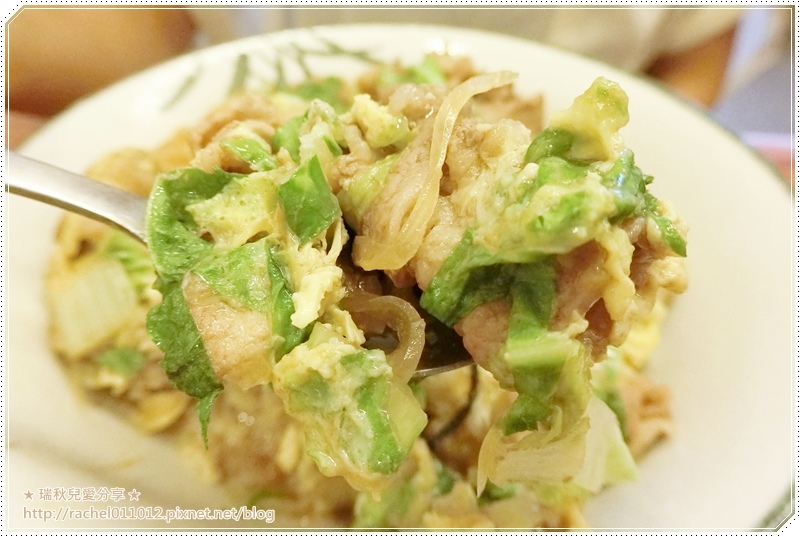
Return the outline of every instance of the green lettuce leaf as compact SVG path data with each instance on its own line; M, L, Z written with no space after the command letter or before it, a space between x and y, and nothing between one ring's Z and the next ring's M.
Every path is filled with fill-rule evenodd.
M277 167L277 158L271 153L270 148L263 140L252 138L229 138L220 142L220 146L233 154L241 160L249 164L255 171L266 171L271 170Z
M419 305L447 326L452 326L476 307L492 300L506 296L514 276L514 265L498 264L496 257L481 246L474 243L474 232L469 228L458 244L445 261L421 296Z
M98 364L109 369L125 378L131 378L145 366L147 362L147 358L142 352L137 349L128 347L111 348L104 351L95 358Z
M184 168L160 177L156 182L149 198L146 219L146 240L159 278L166 282L179 281L188 270L204 255L213 248L212 244L198 235L198 227L190 212L186 210L187 206L214 196L238 175L218 170L210 173L194 168Z
M149 311L147 319L147 333L165 355L160 364L173 384L182 391L200 400L198 410L203 440L207 445L207 430L211 403L222 390L222 386L215 375L197 327L186 302L179 282L161 284L162 302Z
M115 230L111 230L100 248L102 255L116 260L121 263L133 286L138 297L142 297L152 287L155 280L155 270L148 249L139 241L125 233Z
M655 223L659 230L662 240L678 255L685 258L687 254L687 244L685 239L677 229L671 220L661 214L658 199L650 193L645 194L646 213Z
M317 237L342 215L338 202L326 180L317 157L313 157L294 172L288 181L279 186L278 195L282 205L288 226L304 244Z

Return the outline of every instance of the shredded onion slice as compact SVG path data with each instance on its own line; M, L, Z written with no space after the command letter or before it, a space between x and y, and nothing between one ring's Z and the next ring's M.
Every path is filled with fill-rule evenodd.
M390 295L374 295L362 292L354 292L344 299L342 305L351 315L359 327L366 332L380 332L388 326L395 332L398 340L397 347L387 355L387 362L392 368L395 376L404 384L409 381L416 370L425 344L425 323L415 308L408 302L398 297Z
M431 137L427 169L417 190L417 196L406 200L390 199L380 196L376 202L379 206L370 208L369 212L377 221L384 220L382 225L378 222L367 223L360 236L355 238L354 257L357 264L367 270L399 270L415 255L421 244L437 203L442 170L451 136L460 112L473 96L513 83L518 74L508 71L500 71L475 76L456 86L444 99L435 116ZM386 219L399 214L403 217L399 225L388 225ZM405 188L414 187L408 184L413 178L400 176L395 179L406 183ZM411 207L404 207L404 202L411 203Z
M442 174L442 168L446 155L448 144L458 117L461 111L470 99L476 95L510 84L516 80L517 74L510 71L499 71L475 76L463 82L457 86L448 94L437 113L434 127L433 140L431 148L431 156L428 171L428 178L434 178L438 182Z

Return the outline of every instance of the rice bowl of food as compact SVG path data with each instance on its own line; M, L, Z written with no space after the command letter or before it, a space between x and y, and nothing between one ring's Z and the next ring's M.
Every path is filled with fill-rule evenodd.
M766 292L739 291L736 321L749 328L737 344L725 319L731 286L753 270L747 263L727 264L719 249L743 236L734 222L720 230L718 213L752 199L748 189L787 210L766 209L759 221L777 241L790 229L788 194L768 167L700 113L643 80L588 60L508 37L437 27L355 26L280 33L203 50L142 73L74 106L49 124L22 149L26 154L148 196L147 247L101 225L14 199L9 204L9 354L30 358L7 360L9 479L24 509L118 507L114 527L354 528L756 528L790 484L790 325L761 320L781 305L790 273L788 250L759 245L772 259ZM434 327L457 336L475 364L422 379L412 378ZM728 177L744 169L752 182L726 192L726 202L698 211L697 192L717 192L710 167ZM733 495L725 464L746 465L746 485L761 490L759 497ZM744 372L753 348L769 349L756 374ZM107 522L66 517L58 522L65 527L106 527ZM80 497L74 490L123 490L123 498ZM720 401L709 388L721 379L737 396ZM42 489L74 489L71 498L42 495ZM19 514L19 527L51 527ZM175 516L207 509L220 517ZM34 378L48 395L26 392ZM770 398L745 395L771 385ZM701 136L708 148L699 148L684 133ZM754 438L777 434L768 447ZM26 240L32 228L47 240ZM703 325L708 307L718 316ZM221 514L237 508L238 521Z

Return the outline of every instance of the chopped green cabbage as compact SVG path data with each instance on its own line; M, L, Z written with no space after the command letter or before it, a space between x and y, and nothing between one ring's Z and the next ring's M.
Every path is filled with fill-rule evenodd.
M51 285L51 311L54 335L57 350L70 358L78 357L97 348L111 340L132 318L136 314L137 294L134 284L122 262L102 255L95 255L82 260L74 270L62 276L55 284Z
M314 157L306 163L300 166L285 183L281 184L278 189L278 194L288 226L297 236L302 244L311 240L330 227L335 221L341 217L341 209L324 176L318 159Z
M423 150L407 162L399 157L405 148L438 142L445 151L441 132L419 136L415 122L362 94L345 103L340 79L330 78L279 90L308 100L305 110L294 109L269 139L243 128L215 143L250 173L185 168L159 177L150 197L146 229L153 264L143 263L140 253L119 239L107 243L105 253L125 275L130 288L139 291L154 267L162 302L150 311L146 329L165 355L161 365L177 388L196 398L204 442L214 400L227 383L270 386L281 399L286 412L303 426L305 448L324 475L345 477L352 486L370 493L359 496L355 524L367 527L385 526L406 513L417 498L448 494L460 478L444 469L424 483L400 476L428 420L410 386L396 377L386 351L366 348L364 334L340 304L346 293L343 269L336 263L348 240L345 222L358 231L391 179L422 162L414 171L439 177ZM613 378L602 383L587 346L570 330L553 328L558 290L558 257L608 235L610 227L635 216L649 218L669 248L685 256L686 241L648 187L652 181L637 165L618 132L628 122L627 97L615 83L600 78L565 110L554 115L550 126L533 138L522 123L502 123L496 154L481 155L474 183L439 194L453 205L456 242L419 298L421 309L452 328L480 306L502 298L509 304L508 330L500 349L484 364L515 397L490 431L480 452L478 506L534 491L544 503L596 491L605 485L634 477L635 467L620 426L624 419ZM428 59L409 69L387 69L381 74L381 84L439 84L447 81L435 60ZM124 372L136 366L122 353L102 360ZM242 328L243 341L225 341L225 326ZM383 499L370 495L384 489Z
M140 351L134 348L126 347L120 348L111 348L104 351L96 357L96 362L100 365L107 368L115 373L120 375L125 378L129 378L133 376L144 367L147 362L147 357Z
M511 299L511 311L506 343L488 365L498 379L514 379L511 388L519 394L502 422L504 434L509 435L559 421L560 427L570 428L588 405L589 362L582 344L572 336L549 329L555 295L556 274L553 268L554 255L568 253L604 233L609 225L629 217L647 215L655 221L666 243L679 255L685 255L685 242L669 220L660 216L657 199L646 191L651 180L634 163L633 153L624 146L618 131L628 122L627 97L615 83L600 78L567 109L554 115L551 126L539 134L527 147L524 158L527 165L517 170L515 179L504 176L494 204L482 205L486 210L473 228L468 228L459 244L452 250L420 298L421 307L451 327L478 306L504 296ZM507 192L517 192L517 198L508 198Z

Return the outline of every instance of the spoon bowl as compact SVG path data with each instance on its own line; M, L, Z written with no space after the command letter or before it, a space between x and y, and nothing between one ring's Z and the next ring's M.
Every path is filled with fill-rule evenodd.
M7 172L5 179L7 192L36 200L92 219L124 231L146 244L145 227L145 216L147 205L147 198L75 173L48 164L8 150L6 158ZM473 363L455 331L432 318L427 318L426 341L420 361L412 379L418 380L431 375L447 372Z

